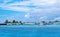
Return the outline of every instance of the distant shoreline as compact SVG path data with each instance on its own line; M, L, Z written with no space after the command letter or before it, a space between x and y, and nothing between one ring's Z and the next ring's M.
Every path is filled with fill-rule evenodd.
M12 21L6 20L4 21L6 22L0 23L0 25L45 25L43 26L47 25L51 25L55 24L53 25L57 24L56 25L60 24L60 21L58 20L50 21L46 22L48 21L44 21L36 22L37 21L33 22L25 22L13 20Z
M18 27L16 28L23 27L38 27L36 28L43 27L55 27L60 28L60 25L0 25L0 27L13 27L11 28Z

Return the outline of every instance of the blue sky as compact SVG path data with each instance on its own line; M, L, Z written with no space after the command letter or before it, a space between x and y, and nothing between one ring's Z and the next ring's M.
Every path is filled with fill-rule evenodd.
M19 20L24 21L43 21L56 20L60 20L60 0L0 0L0 22L4 22L7 18L9 21L16 20L21 21Z

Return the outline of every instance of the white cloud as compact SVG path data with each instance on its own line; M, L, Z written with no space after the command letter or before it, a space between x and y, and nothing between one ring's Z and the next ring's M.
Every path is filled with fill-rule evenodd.
M30 5L30 2L24 1L22 2L15 2L7 5L3 4L0 5L1 8L4 9L8 10L17 11L22 12L20 11L25 12L29 12L31 8L26 7ZM6 1L6 3L7 3L7 2Z
M58 17L53 20L59 20L60 22L60 17Z
M46 6L49 7L47 6L51 6L55 5L57 0L30 0L28 1L18 2L10 3L12 4L3 5L5 4L0 5L1 8L9 10L18 11L28 12L33 11L31 12L35 11L33 12L40 10L41 10L41 8L46 8ZM34 9L30 7L29 8L26 6L36 6L36 8L34 8ZM5 3L9 2L11 0L4 0ZM42 10L42 11L43 11L44 10Z
M39 5L37 6L44 5L42 6L47 5L51 5L55 4L57 0L31 0L31 3L32 1L34 5Z
M30 9L29 8L25 8L21 7L9 6L11 7L6 7L3 9L7 8L5 9L8 10L18 11L21 12L19 11L26 12L30 11Z
M15 2L8 5L11 6L13 5L16 6L21 5L26 6L31 4L31 2L29 1L25 1L21 2Z
M49 18L46 16L42 16L41 18L40 16L40 21L45 21Z
M23 17L27 18L32 17L33 15L33 18L35 16L40 18L40 20L46 20L48 17L45 17L49 15L50 17L50 13L51 15L55 14L59 14L60 13L56 11L60 11L60 10L59 6L60 8L59 3L60 5L59 0L57 3L57 0L30 0L28 1L16 2L15 2L8 4L2 4L1 3L0 8L8 10L16 11L21 12L21 11L24 12L29 12ZM9 2L9 0L5 0L5 3ZM31 7L33 8L27 6L34 6L36 7ZM44 17L39 17L42 16ZM58 6L57 4L58 2ZM28 15L28 13L29 13L29 14ZM36 18L34 18L34 19L35 19Z
M26 18L30 18L30 14L28 12L24 17Z

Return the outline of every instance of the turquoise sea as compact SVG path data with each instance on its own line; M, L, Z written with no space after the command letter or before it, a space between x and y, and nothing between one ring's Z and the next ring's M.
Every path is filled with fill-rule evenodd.
M12 26L13 25L9 26L0 26L0 37L60 37L60 26L58 25L54 25L46 26L34 25L29 25L31 26L27 25L16 25Z

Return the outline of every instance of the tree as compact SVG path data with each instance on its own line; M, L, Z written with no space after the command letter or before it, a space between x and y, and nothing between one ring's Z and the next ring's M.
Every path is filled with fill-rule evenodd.
M8 20L5 20L4 24L5 22L6 24L9 23Z
M48 24L44 21L40 21L44 24L42 25L44 25Z
M16 23L15 19L14 21L13 19L12 23Z
M19 23L22 24L24 24L20 21Z
M53 21L56 22L60 22L57 20Z
M22 23L21 20L20 23Z
M43 23L47 23L45 21L41 21Z
M15 21L15 23L18 23L18 21Z
M49 21L48 24L49 25L55 23L53 21Z

